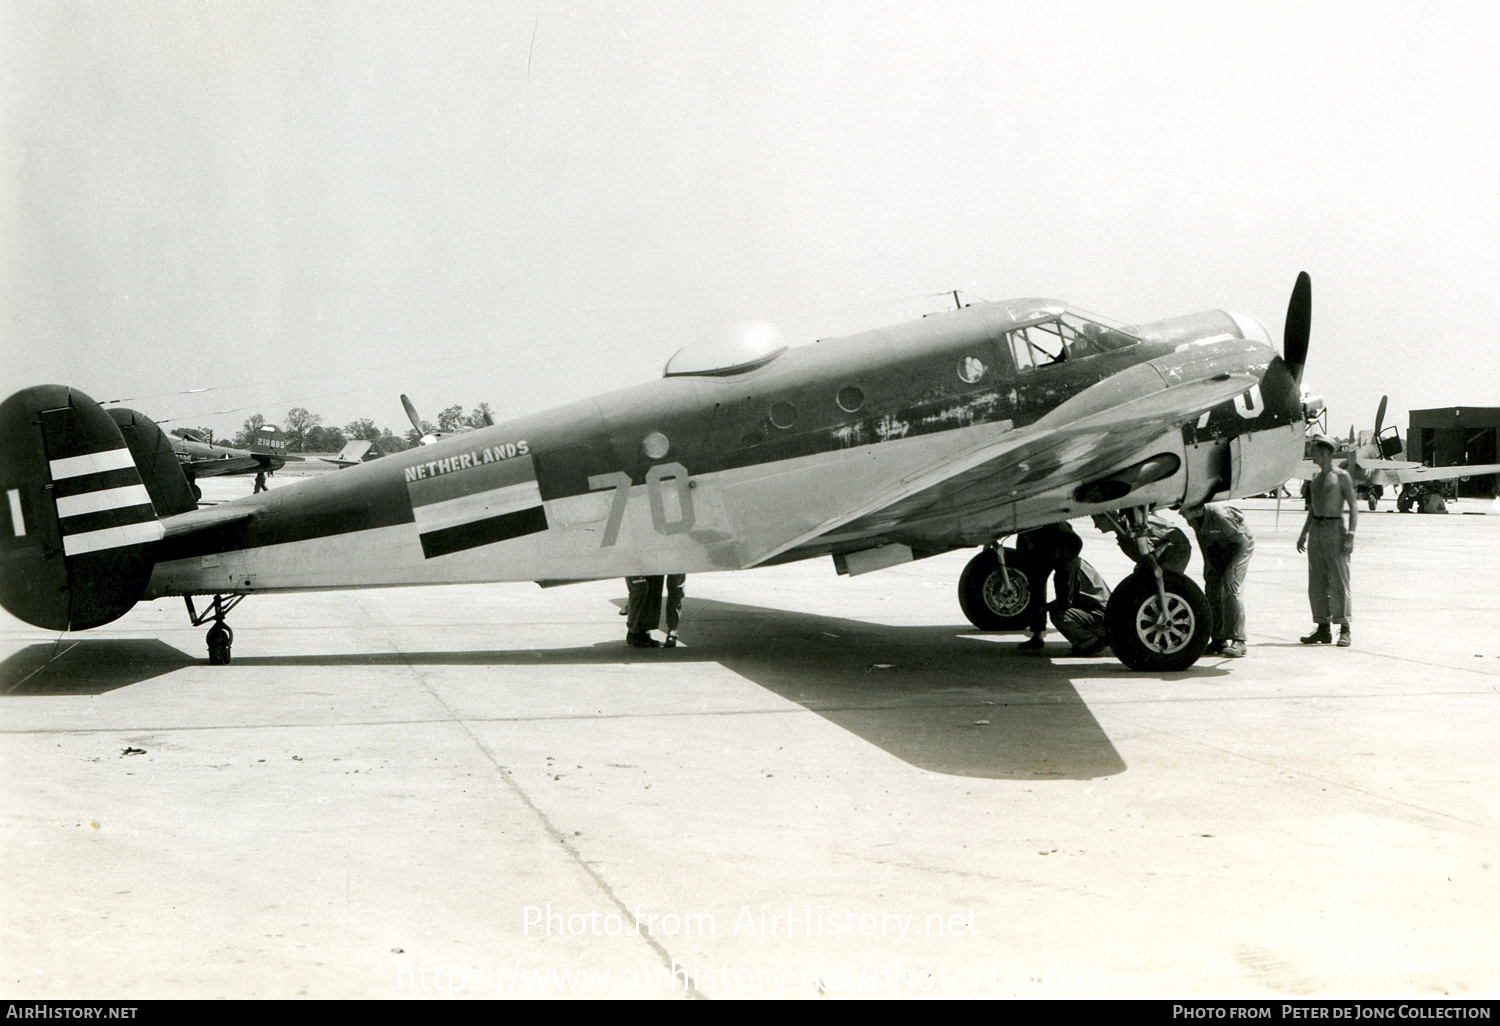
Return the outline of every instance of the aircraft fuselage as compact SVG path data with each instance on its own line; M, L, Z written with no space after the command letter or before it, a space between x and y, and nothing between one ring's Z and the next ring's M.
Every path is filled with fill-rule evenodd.
M1253 494L1284 482L1302 453L1302 410L1298 385L1265 340L1244 338L1235 317L1216 311L1139 326L1137 344L1022 367L1014 332L1064 307L1043 300L981 305L790 350L747 372L668 377L461 435L237 501L248 518L157 543L155 569L144 597L460 582L585 580L637 574L737 569L822 554L904 545L918 556L988 542L1003 534L1103 510ZM1250 375L1256 382L1187 425L1143 434L1125 455L1110 445L1109 416L1184 382L1213 379L1215 375ZM947 481L881 503L900 482L921 483L927 471L1004 442L1008 433L1098 421L1103 428L1049 438L1020 468L987 476L982 463ZM1080 486L1154 455L1177 457L1177 470L1115 496L1108 487L1080 498Z

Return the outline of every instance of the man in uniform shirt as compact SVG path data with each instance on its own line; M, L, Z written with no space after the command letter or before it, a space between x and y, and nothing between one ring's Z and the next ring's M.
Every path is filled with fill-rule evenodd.
M1191 546L1183 531L1157 516L1147 514L1145 540L1148 548L1162 569L1180 573L1184 572L1191 557ZM1120 548L1132 561L1140 565L1144 557L1141 553L1136 540L1127 525L1114 514L1095 514L1092 519L1096 527L1102 532L1115 533Z
M1245 575L1255 545L1239 510L1218 504L1200 504L1182 508L1182 515L1194 529L1203 558L1206 601L1209 607L1211 624L1211 642L1204 654L1236 658L1246 656L1245 614L1240 595Z
M1335 444L1321 433L1311 437L1311 455L1321 468L1310 483L1308 513L1297 543L1298 552L1307 552L1309 560L1309 598L1316 629L1313 633L1300 639L1303 644L1328 644L1333 642L1330 626L1334 620L1341 625L1337 646L1348 647L1352 644L1350 621L1351 610L1349 565L1357 519L1357 500L1351 476L1345 469L1332 466ZM1348 505L1348 527L1344 525L1343 510Z
M1105 616L1110 590L1096 570L1079 556L1083 542L1074 532L1056 537L1054 552L1055 566L1054 583L1058 598L1047 606L1053 624L1072 644L1071 656L1096 656L1109 647L1105 626Z

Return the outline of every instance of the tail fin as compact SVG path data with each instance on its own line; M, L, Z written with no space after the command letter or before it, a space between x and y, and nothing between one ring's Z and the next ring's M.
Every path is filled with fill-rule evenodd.
M191 486L169 439L155 422L139 412L115 406L107 412L120 428L158 516L165 517L196 509L197 505Z
M348 442L337 456L335 461L341 464L353 465L363 461L371 449L373 443L368 440L357 439Z
M288 452L288 442L280 428L271 424L264 424L255 434L248 446L249 451L262 454L285 456Z
M0 403L0 489L6 497L0 508L0 605L22 620L48 630L82 630L108 623L127 612L144 592L154 564L153 548L164 532L129 445L115 419L87 395L65 386L45 385L24 389Z

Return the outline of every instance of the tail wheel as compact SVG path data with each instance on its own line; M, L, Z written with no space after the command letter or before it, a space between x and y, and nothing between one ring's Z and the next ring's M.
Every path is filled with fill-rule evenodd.
M1154 576L1149 573L1132 573L1111 595L1106 611L1106 630L1113 653L1129 668L1140 671L1170 672L1188 668L1196 662L1208 645L1211 626L1206 597L1194 582L1180 573L1164 571L1165 607L1163 611Z
M1005 563L1003 567L994 550L985 549L973 558L965 568L959 580L958 595L961 608L971 623L982 630L1014 631L1027 629L1043 597L1035 586L1025 566L1018 562L1014 549L1005 549Z

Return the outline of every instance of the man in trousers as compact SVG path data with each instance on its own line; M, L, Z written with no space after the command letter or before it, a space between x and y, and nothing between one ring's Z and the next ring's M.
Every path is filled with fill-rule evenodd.
M1244 578L1255 545L1239 510L1218 504L1201 504L1183 508L1182 515L1194 529L1203 558L1205 589L1211 620L1211 642L1204 654L1240 659L1246 655L1245 615L1241 595Z
M626 581L628 590L627 617L627 643L634 647L652 648L664 646L650 634L660 625L663 606L662 591L664 579L667 592L666 611L667 637L664 647L671 648L676 647L681 608L685 592L685 574L627 577Z
M1333 441L1320 433L1312 436L1311 455L1321 468L1310 483L1308 513L1297 543L1298 552L1307 552L1309 561L1309 598L1315 626L1313 633L1300 639L1303 644L1332 644L1331 622L1340 623L1339 648L1352 645L1351 626L1350 565L1357 519L1357 498L1349 472L1332 464L1335 448ZM1348 513L1347 529L1343 517L1346 505Z

